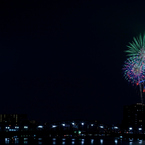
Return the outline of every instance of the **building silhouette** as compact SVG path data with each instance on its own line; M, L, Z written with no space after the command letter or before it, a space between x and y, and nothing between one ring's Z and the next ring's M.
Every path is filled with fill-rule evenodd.
M145 104L139 103L136 104L125 106L124 105L123 114L122 128L128 130L130 129L138 131L138 130L142 131L140 130L145 130Z
M26 121L27 119L27 115L25 114L0 114L0 124L11 125L17 125Z

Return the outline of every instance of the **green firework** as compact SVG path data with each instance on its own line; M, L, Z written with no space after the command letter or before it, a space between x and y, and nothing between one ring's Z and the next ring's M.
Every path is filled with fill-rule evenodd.
M142 36L140 33L139 37L136 38L134 37L132 42L130 43L129 44L128 46L127 44L128 49L124 52L129 53L126 55L131 57L136 56L140 56L138 55L145 52L145 34Z

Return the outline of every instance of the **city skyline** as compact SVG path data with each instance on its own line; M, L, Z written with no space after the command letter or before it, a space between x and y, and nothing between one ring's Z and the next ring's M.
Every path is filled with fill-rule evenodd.
M0 113L3 114L7 113L9 114L13 113L28 114L30 119L35 119L39 121L47 121L54 122L58 120L99 120L108 124L121 123L123 116L123 106L128 105L135 104L140 102L140 97L138 88L130 85L124 78L122 69L126 56L125 51L129 42L131 42L133 37L145 32L144 9L144 2L137 3L119 2L109 3L111 2L102 2L98 3L95 1L71 2L47 1L39 2L18 2L17 5L12 0L9 4L5 2L0 5L0 16L1 20L0 27L0 64L1 68L0 83L0 94L1 98Z

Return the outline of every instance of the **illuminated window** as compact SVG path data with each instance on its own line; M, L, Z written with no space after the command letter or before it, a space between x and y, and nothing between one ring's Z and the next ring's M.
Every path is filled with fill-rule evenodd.
M100 128L104 128L104 126L100 126Z
M142 105L142 103L137 103L137 105Z
M16 129L9 129L9 131L16 131Z
M114 126L114 129L118 129L118 127L116 126Z
M132 130L132 127L129 127L129 130Z
M5 129L10 129L10 127L5 127Z
M18 119L18 115L16 113L16 123Z
M24 126L24 129L28 129L28 126Z
M142 120L139 120L139 122L142 122Z
M139 128L137 129L141 131L142 129L143 128Z
M57 126L56 125L52 125L52 128L56 128Z
M0 114L0 122L2 122L2 114Z
M41 125L39 125L38 128L43 128L43 126Z

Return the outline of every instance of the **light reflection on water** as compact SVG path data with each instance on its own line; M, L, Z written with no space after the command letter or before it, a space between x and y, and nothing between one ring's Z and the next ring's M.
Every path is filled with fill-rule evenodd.
M43 143L43 138L37 138L34 140L30 140L27 138L22 138L24 139L20 138L21 139L17 138L12 139L10 138L5 138L4 140L5 144L15 144L19 145L19 143L24 144L33 144L33 141L36 141L36 144L41 145L46 144L46 143L50 145L61 145L59 144L66 145L96 145L94 144L101 145L111 145L109 144L116 145L145 145L145 141L143 140L135 140L131 139L127 141L122 140L118 139L111 140L99 139L74 139L76 138L68 139L64 138L60 139L53 138L47 142L48 141L44 142Z
M9 144L9 138L5 138L5 144Z
M100 144L103 144L103 139L100 139Z
M141 140L137 141L129 142L129 145L142 145L140 144L145 145L145 141Z
M116 140L115 138L115 144L119 143L118 142L117 138Z
M91 139L91 144L93 144L94 143L94 139Z
M43 143L40 141L38 141L38 144L41 145Z
M24 144L28 144L28 141L24 140Z
M19 144L19 138L15 138L15 144Z
M82 139L81 142L82 145L84 144L85 139Z

